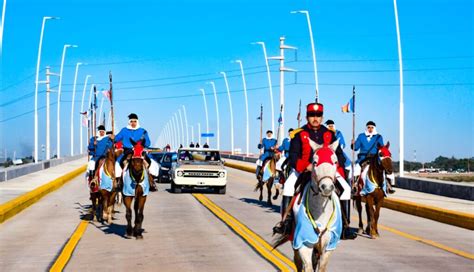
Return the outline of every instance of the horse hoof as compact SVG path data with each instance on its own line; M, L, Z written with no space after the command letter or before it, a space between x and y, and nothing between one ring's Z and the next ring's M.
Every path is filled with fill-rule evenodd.
M143 238L144 237L140 234L136 236L136 240L142 240Z
M363 234L364 232L362 228L359 228L357 232L359 234Z
M277 200L278 196L275 196L271 199L276 200Z
M263 197L259 197L259 201L262 201L263 199Z

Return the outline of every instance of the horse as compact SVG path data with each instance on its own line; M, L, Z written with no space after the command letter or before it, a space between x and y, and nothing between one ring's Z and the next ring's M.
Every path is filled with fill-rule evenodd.
M147 195L148 195L150 189L149 176L145 159L144 158L144 140L137 142L131 141L133 148L133 154L129 154L128 158L126 159L122 178L123 182L123 201L126 207L126 217L127 221L126 234L127 239L134 236L138 239L143 239L142 233L143 231L141 227L144 219L144 213L143 213ZM131 204L134 199L135 223L133 230L131 225L132 213Z
M359 219L359 224L358 233L363 234L362 209L362 199L365 199L366 205L365 205L367 217L367 226L365 233L369 235L370 238L374 239L379 236L378 229L378 221L380 213L380 209L386 196L386 176L393 176L393 170L391 154L389 150L390 143L388 141L386 145L377 144L377 155L370 158L369 163L363 170L358 180L360 191L354 198L358 213Z
M115 174L115 161L118 154L119 156L120 150L116 150L113 144L112 147L107 150L105 158L100 163L98 169L98 175L99 185L102 202L102 220L107 221L108 225L112 223L112 218L114 206L116 202L116 194L117 182Z
M337 167L337 158L335 151L338 145L338 140L330 144L332 136L328 131L323 136L323 145L316 144L314 141L310 140L310 145L314 152L313 161L313 169L311 172L311 180L305 184L302 191L292 198L292 208L295 219L295 223L293 237L294 261L298 271L312 271L318 269L318 271L326 271L330 255L335 249L339 242L342 229L342 220L341 209L338 196L335 191L335 187ZM280 236L274 244L274 249L289 240L290 235L288 233Z
M264 161L261 171L262 173L257 176L257 183L254 191L260 190L259 201L263 201L263 188L266 184L268 195L267 204L271 206L272 204L272 192L271 190L274 183L274 179L281 176L280 171L276 171L276 164L280 158L281 153L277 152L274 152L272 157ZM277 199L279 195L279 190L277 186L275 186L276 192L273 197L273 201Z
M93 175L89 175L87 179L90 195L90 199L92 203L92 219L93 221L96 217L99 221L99 217L98 215L101 209L103 208L101 204L102 204L102 197L99 186L99 181L97 175L98 171L96 171ZM91 164L94 161L90 161Z

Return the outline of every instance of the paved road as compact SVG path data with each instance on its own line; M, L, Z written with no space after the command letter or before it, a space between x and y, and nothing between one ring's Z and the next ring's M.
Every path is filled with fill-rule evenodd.
M124 271L132 269L143 271L273 271L278 270L261 256L223 222L215 216L189 192L178 195L169 193L169 184L161 184L159 192L152 193L146 204L144 225L144 240L124 239L125 229L124 208L120 207L113 224L109 226L91 221L66 267L66 271L94 271L100 269L106 271ZM381 215L381 224L387 228L381 229L381 239L371 240L361 236L354 240L343 241L332 256L329 266L331 271L474 271L474 261L443 249L448 247L474 255L474 236L472 231L405 214L384 209ZM28 209L0 225L0 266L3 271L45 271L51 266L78 225L89 204L87 191L83 178L76 178L59 190L50 194ZM194 191L205 195L217 205L267 241L271 242L271 228L279 220L278 205L270 207L257 201L257 193L253 191L255 183L252 174L229 168L229 181L226 195L209 194L205 191ZM292 251L288 243L279 249L291 259Z

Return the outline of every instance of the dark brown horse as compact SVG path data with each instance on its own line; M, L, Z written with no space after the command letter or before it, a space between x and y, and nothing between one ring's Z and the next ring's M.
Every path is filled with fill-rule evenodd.
M392 175L393 170L391 154L389 150L390 143L388 142L385 146L378 145L378 150L377 154L369 159L369 164L365 167L363 167L361 176L358 180L359 186L361 190L354 198L359 217L359 227L358 231L360 235L363 231L362 212L362 200L365 200L366 205L365 205L367 217L367 227L365 231L372 239L379 237L378 226L378 221L380 213L380 209L382 206L386 194L385 190L386 186L386 176Z
M112 223L112 218L114 207L116 194L117 182L115 176L115 163L117 155L122 151L115 151L114 145L106 151L106 156L98 170L99 174L99 183L100 191L102 202L102 220L107 221L108 225Z
M267 190L267 204L271 206L272 204L272 192L271 190L274 183L275 178L279 176L280 172L276 170L276 164L280 158L281 153L275 152L273 156L269 159L264 161L261 170L261 174L259 174L257 179L258 181L254 191L260 190L259 201L263 201L263 188L266 184ZM275 186L276 191L273 197L273 201L277 199L279 195L279 190L277 186ZM270 175L265 181L264 179L264 174L266 170L267 164L269 168L268 170Z
M125 170L122 177L123 183L123 201L126 207L126 216L127 222L126 237L134 236L138 239L143 239L142 232L142 225L144 218L144 208L147 196L150 188L148 171L146 169L146 162L144 158L144 146L143 148L144 141L138 142L136 143L131 140L133 146L133 154L130 154L126 161ZM133 229L131 224L132 216L132 200L134 200L135 222Z

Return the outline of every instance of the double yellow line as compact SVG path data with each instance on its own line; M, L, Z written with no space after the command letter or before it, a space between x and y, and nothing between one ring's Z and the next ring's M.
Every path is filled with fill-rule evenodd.
M208 198L201 194L192 194L196 199L229 227L246 242L257 252L280 271L296 271L296 268L293 262L288 258L275 249L262 238L248 228L231 215L218 206Z

